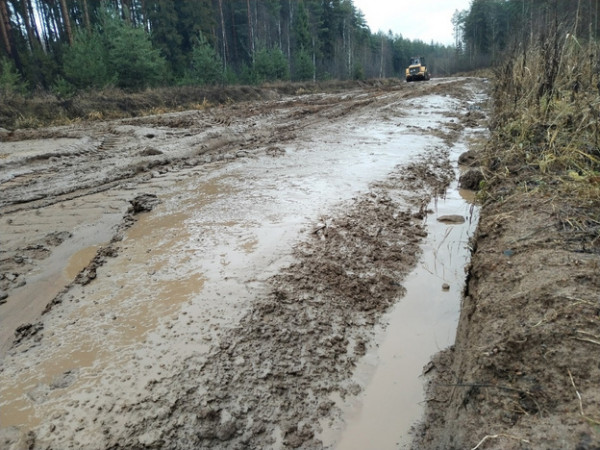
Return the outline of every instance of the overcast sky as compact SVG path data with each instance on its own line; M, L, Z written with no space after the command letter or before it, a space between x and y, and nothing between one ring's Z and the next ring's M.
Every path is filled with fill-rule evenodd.
M354 5L364 13L366 21L372 32L376 33L381 30L386 33L390 30L395 34L400 34L405 38L413 40L419 39L427 43L433 42L449 45L454 43L453 31L451 22L452 16L456 10L464 10L469 9L472 0L354 0Z

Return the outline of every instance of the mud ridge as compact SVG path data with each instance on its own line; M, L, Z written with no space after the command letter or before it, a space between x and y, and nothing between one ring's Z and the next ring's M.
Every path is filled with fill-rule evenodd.
M78 273L75 279L72 283L66 285L43 309L42 315L49 313L55 306L60 304L64 301L72 286L76 284L85 285L93 281L96 277L96 272L98 268L105 264L107 258L113 258L118 256L119 250L116 244L122 240L123 235L137 220L136 215L145 212L151 211L160 201L154 194L140 194L130 201L131 205L121 222L117 227L112 239L110 243L99 248L90 263ZM39 342L43 337L43 332L44 327L43 322L37 322L34 324L27 323L19 326L15 331L15 337L11 345L11 348L18 346L29 340L31 338L35 337L35 343ZM65 239L70 237L70 233L65 232L63 233L54 233L46 238L47 243L55 245L59 245Z

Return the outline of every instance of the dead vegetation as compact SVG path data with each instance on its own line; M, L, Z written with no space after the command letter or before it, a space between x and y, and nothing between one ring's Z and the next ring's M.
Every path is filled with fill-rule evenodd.
M495 200L503 199L516 185L519 192L533 192L542 191L563 200L568 207L562 221L566 228L589 231L595 235L594 242L600 245L600 85L599 45L592 42L581 42L572 34L563 35L554 30L553 37L513 58L509 58L496 72L495 104L493 134L484 154L487 180L490 186L504 185L504 189L488 189L487 193Z
M385 80L355 81L339 81L295 83L288 82L270 83L259 86L232 85L228 86L206 87L182 86L150 89L140 92L128 92L114 88L108 88L101 91L83 92L68 98L61 98L49 93L40 93L29 97L17 94L5 95L0 101L0 131L4 128L4 134L12 130L19 129L38 128L50 125L62 125L84 120L108 120L152 115L185 110L201 110L215 106L247 101L271 100L287 95L300 95L318 92L338 92L345 89L374 87L378 88L393 87L401 83L397 78Z

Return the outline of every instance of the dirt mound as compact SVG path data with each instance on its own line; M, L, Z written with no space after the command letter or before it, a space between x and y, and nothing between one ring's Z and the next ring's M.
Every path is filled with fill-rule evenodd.
M140 194L130 201L133 214L138 214L142 212L147 212L152 210L156 205L160 203L160 199L154 194Z
M470 150L461 154L458 159L458 163L461 165L466 166L473 166L478 164L477 159L477 154L474 150Z
M459 177L459 186L464 189L470 189L468 190L478 191L480 188L480 184L484 179L483 173L478 169L469 169Z

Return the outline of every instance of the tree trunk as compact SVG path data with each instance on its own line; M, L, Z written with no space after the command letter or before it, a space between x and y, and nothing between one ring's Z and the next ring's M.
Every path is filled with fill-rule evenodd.
M219 0L219 9L221 25L222 35L222 48L223 68L225 72L227 69L227 42L225 24L223 10L222 0Z
M61 12L62 12L63 20L66 32L69 45L73 45L73 36L69 14L66 2L66 0L60 0Z
M30 18L35 16L34 15L34 10L33 5L31 0L26 0L25 3L28 10L28 14ZM39 43L43 46L42 36L40 34L39 30L37 26L32 27L35 37Z
M139 0L140 8L140 20L143 21L143 28L149 35L150 31L150 26L148 18L148 12L146 2L145 0Z
M346 66L347 64L346 70L348 78L353 78L352 65L352 34L351 25L348 24L349 21L348 18L344 18L343 25L344 49L346 53Z
M598 0L596 0L596 10L594 13L594 38L598 39Z
M23 66L14 38L10 21L10 15L6 0L0 0L0 32L6 48L8 57L12 59L17 69L21 72L23 71Z
M130 0L121 0L122 6L122 15L125 22L129 24L133 24L135 27L135 21L132 15Z
M379 78L384 78L384 36L382 33L381 42L381 54L380 63Z
M291 31L293 20L292 4L291 0L288 0L288 23L287 32L287 48L288 64L291 65Z
M255 60L255 51L254 36L254 32L252 16L252 12L250 4L250 0L247 0L248 23L249 35L249 40L252 64Z
M577 34L579 23L580 14L581 4L581 0L578 0L576 14L575 23L573 33L574 36L577 37L578 33ZM556 2L555 4L555 10L556 8Z
M316 67L316 47L315 36L313 33L312 38L312 53L313 73L313 82L316 83L316 74L317 76Z
M283 49L282 36L282 30L281 21L281 17L279 17L277 21L278 40L278 47L281 51Z
M6 0L0 0L0 32L2 35L2 39L8 56L12 58L12 49L9 37L10 29L10 24L7 7L6 6Z
M29 46L32 50L36 46L37 42L31 23L28 6L31 2L28 0L22 2L22 10L23 18L29 42Z
M85 27L88 32L91 32L91 24L89 12L88 1L86 0L82 0L84 13L84 21Z

